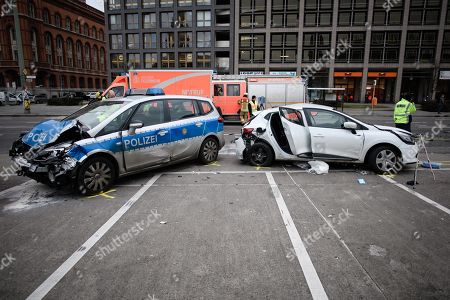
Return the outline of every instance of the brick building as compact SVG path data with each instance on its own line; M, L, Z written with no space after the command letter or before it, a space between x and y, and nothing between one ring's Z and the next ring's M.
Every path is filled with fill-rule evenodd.
M106 45L104 35L104 13L86 4L84 0L17 0L22 45L18 45L16 35L13 10L0 18L0 87L7 87L21 86L20 81L26 79L27 88L42 87L48 88L99 89L107 86L106 63ZM22 47L25 71L19 69L19 47Z

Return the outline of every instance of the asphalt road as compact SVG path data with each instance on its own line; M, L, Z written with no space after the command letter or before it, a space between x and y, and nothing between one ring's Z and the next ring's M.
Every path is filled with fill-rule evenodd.
M312 175L291 163L278 163L270 168L256 168L240 163L233 155L233 138L239 131L239 126L226 126L227 144L216 163L206 166L193 162L121 179L110 192L92 197L81 197L66 189L51 189L33 182L13 177L2 183L0 197L0 299L22 299L29 296L52 299L327 299L450 299L450 201L449 197L450 169L450 148L449 129L443 129L435 136L428 135L427 149L432 160L443 162L443 169L435 171L436 182L429 170L421 169L418 173L419 184L414 192L405 183L412 178L413 170L406 170L391 178L378 176L360 166L333 164L326 175ZM7 149L16 136L39 119L30 117L12 118L0 117L0 149L2 166L7 166ZM417 117L412 130L426 134L441 120L428 117ZM391 125L391 118L374 115L361 116L366 122ZM450 126L450 118L442 118L445 125ZM363 186L357 182L362 178L366 181Z

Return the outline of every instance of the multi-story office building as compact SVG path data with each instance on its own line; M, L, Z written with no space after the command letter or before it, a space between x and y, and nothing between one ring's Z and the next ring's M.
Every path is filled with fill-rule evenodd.
M110 77L114 78L117 74L132 69L168 69L173 68L182 69L186 68L195 69L214 69L221 74L233 73L233 47L232 42L234 21L230 9L234 4L233 0L189 0L107 0L105 6L108 37Z
M84 0L17 0L17 6L2 12L0 20L0 87L15 87L24 86L25 81L28 88L40 87L49 88L70 88L99 89L107 86L106 59L106 44L104 36L104 13L86 4ZM16 24L14 11L17 7L18 11L17 17L20 28L20 39L17 38ZM23 55L23 70L19 70L19 57L20 51ZM20 45L17 40L22 41Z
M175 68L214 69L220 74L310 74L309 87L337 87L346 89L341 96L344 101L362 102L375 95L380 102L391 102L399 98L402 92L412 93L418 101L441 92L450 93L450 42L450 18L448 0L242 0L230 1L215 0L109 0L106 7L107 14L111 75L131 67L150 68Z

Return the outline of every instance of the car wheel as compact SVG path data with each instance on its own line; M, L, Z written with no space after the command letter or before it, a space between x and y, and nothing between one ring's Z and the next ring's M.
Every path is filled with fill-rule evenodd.
M369 163L376 173L386 173L397 172L401 170L403 166L401 162L400 158L395 151L395 150L390 147L386 146L381 146L374 149L370 154L368 160Z
M274 155L270 146L264 143L255 143L249 150L248 157L251 164L251 165L256 166L261 166L266 167L271 165L274 159Z
M77 187L78 191L82 194L93 194L101 192L106 190L111 187L115 179L116 175L116 171L114 165L111 160L103 157L95 157L90 159L89 159L80 167L77 178Z
M204 164L208 164L213 162L217 160L218 156L219 149L219 145L218 141L214 138L210 137L205 140L202 144L200 148L199 156L199 160Z

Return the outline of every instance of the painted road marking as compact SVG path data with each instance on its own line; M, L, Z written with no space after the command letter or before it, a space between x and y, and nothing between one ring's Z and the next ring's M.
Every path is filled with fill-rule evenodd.
M271 172L266 172L266 176L271 188L279 209L293 246L297 257L311 293L313 299L328 299L328 297L319 278L314 266L308 254L302 239L297 230L283 198Z
M108 221L104 224L82 245L54 272L30 295L26 299L43 299L56 285L75 265L112 227L140 198L156 181L160 178L161 174L156 174L123 205Z
M113 199L116 197L112 196L111 196L107 194L117 191L114 189L104 192L102 192L98 194L87 197L90 198L95 198L100 196L111 199Z
M437 208L450 215L450 209L440 204L421 194L401 184L390 178L383 175L378 175L387 181L406 191L411 194L428 203Z

